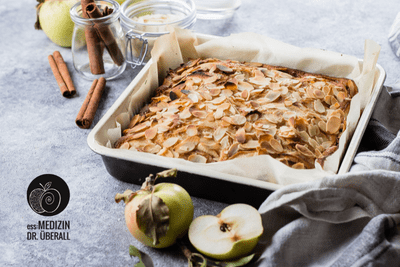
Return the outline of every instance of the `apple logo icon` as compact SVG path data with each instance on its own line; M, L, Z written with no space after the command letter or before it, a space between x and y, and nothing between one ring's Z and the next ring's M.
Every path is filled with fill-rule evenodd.
M69 201L70 196L68 187L64 180L59 177L55 175L50 174L47 174L36 177L31 183L28 188L27 197L28 203L32 210L38 214L45 216L52 216L58 214L65 209Z

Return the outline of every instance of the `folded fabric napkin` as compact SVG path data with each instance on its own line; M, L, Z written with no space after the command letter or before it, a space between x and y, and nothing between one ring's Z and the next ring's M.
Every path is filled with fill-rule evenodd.
M319 181L287 186L272 193L259 208L263 218L264 232L258 247L261 257L251 266L400 266L400 131L396 136L375 118L385 115L381 112L391 112L386 109L378 110L387 103L381 99L372 117L365 134L359 152L349 173L342 175L337 175L326 177ZM388 94L386 90L382 90L382 94ZM389 101L391 97L385 98Z

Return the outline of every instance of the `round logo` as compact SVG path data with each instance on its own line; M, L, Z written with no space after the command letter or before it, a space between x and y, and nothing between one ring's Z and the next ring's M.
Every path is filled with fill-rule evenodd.
M35 213L45 216L53 216L58 214L64 210L68 204L70 196L69 188L63 179L55 175L49 174L44 174L34 179L30 184L27 191L27 199L30 206Z

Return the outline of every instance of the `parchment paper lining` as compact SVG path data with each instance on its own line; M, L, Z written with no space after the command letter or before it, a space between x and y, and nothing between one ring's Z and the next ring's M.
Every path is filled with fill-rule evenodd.
M347 129L343 133L339 142L339 149L327 159L323 170L317 163L315 169L307 170L296 170L289 167L267 155L232 160L221 162L204 164L194 163L181 159L174 159L141 152L130 151L133 157L147 158L158 162L162 158L163 163L179 168L181 164L189 167L199 173L205 168L212 171L267 181L281 185L285 185L314 180L336 173L339 167L340 161L345 152L346 147L354 131L362 111L368 102L375 82L375 68L381 47L371 40L365 40L364 57L362 65L355 57L334 52L311 48L300 48L254 33L233 34L227 37L211 38L207 40L197 38L196 34L188 30L170 28L170 34L159 37L155 44L151 54L153 62L150 67L148 76L145 83L132 93L127 110L116 117L116 127L108 130L108 138L107 147L111 147L114 142L121 136L121 131L127 127L130 119L150 98L159 83L161 84L168 70L176 68L183 62L196 57L227 59L250 62L258 62L302 70L307 72L316 73L338 77L344 77L354 80L358 87L359 93L352 100L347 122Z

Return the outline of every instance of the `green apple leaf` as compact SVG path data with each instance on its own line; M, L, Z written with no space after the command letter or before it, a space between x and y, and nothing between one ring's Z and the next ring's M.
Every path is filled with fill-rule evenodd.
M157 245L159 242L159 238L166 235L169 228L169 209L162 199L152 193L149 197L144 198L142 202L139 204L137 213L136 213L138 225L140 230L144 232L147 236L153 238L153 245Z
M132 190L128 189L123 193L117 193L115 197L116 204L117 203L119 203L122 199L125 203L126 204L131 201L134 196L137 195L137 192L133 192Z
M135 267L153 267L154 265L152 260L150 256L136 248L135 246L131 245L129 247L129 255L132 257L137 257L139 260L140 261L133 266Z

